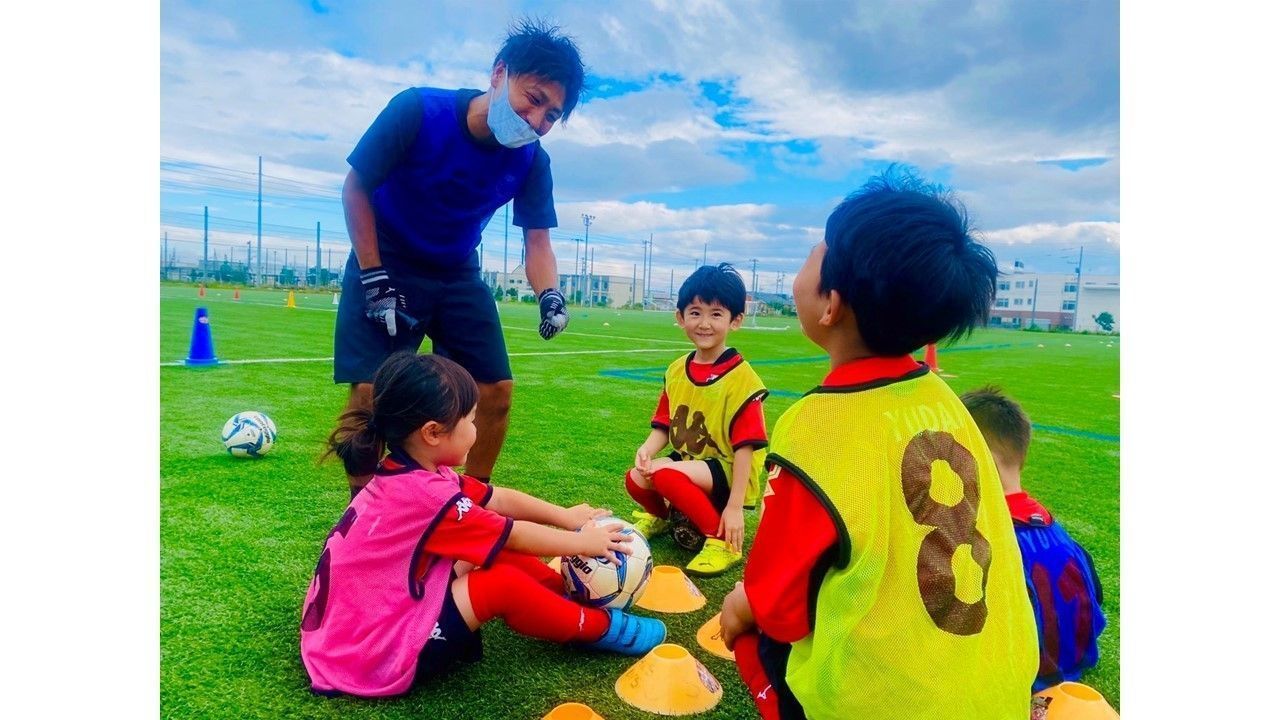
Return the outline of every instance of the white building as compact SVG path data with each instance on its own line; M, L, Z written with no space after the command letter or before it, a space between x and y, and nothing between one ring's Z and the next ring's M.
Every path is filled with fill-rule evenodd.
M608 307L621 307L633 302L640 303L642 290L638 280L629 276L594 274L589 276L561 273L559 277L559 288L570 305L587 304ZM483 281L491 288L503 288L504 300L509 301L536 297L525 273L524 266L520 265L510 272L486 271L482 274ZM516 295L510 294L513 289Z
M1103 328L1095 321L1104 312L1112 316L1112 331L1120 332L1119 303L1119 275L1085 275L1078 286L1076 274L1027 273L1016 263L1014 273L998 277L996 299L991 309L990 322L992 326L1016 328L1035 326L1046 329L1067 328L1077 331L1104 332Z

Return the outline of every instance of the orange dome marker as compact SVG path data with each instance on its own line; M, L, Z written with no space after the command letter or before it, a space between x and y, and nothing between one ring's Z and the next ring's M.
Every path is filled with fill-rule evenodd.
M1065 682L1034 694L1031 720L1119 720L1119 716L1102 695L1089 686L1074 682Z
M700 646L714 655L731 661L735 661L735 654L725 644L722 638L720 622L721 613L717 613L700 628L697 633L697 640Z
M622 674L615 684L615 691L623 701L642 710L668 716L688 715L707 711L715 707L723 696L723 690L717 679L682 646L666 643L656 647Z
M286 306L288 308L296 308L295 295L294 291L290 290L287 297Z
M678 566L662 565L654 567L647 586L643 594L636 602L637 607L657 612L678 613L691 612L702 608L708 600Z
M570 702L561 704L554 708L547 714L543 716L543 720L603 720L603 718L591 708L585 704L574 702Z

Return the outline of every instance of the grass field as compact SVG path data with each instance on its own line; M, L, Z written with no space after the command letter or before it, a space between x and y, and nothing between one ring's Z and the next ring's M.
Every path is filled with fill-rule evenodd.
M326 436L345 400L346 389L332 384L332 335L335 313L330 294L297 295L298 309L286 309L283 292L246 290L236 302L230 290L211 290L201 299L190 285L161 287L161 704L163 717L364 718L538 718L563 701L585 702L606 718L656 718L620 702L612 685L633 659L575 651L517 636L498 621L484 628L485 659L396 699L374 701L313 696L298 655L300 608L323 540L347 503L348 493L339 462L318 463ZM503 305L500 310L517 383L510 431L493 480L562 505L586 501L628 514L634 508L620 481L646 434L665 365L689 346L669 314L573 309L569 329L550 343L537 336L535 306ZM957 393L994 381L1020 401L1037 426L1023 482L1093 555L1103 585L1108 625L1100 641L1101 664L1084 678L1119 708L1119 340L1094 336L985 330L940 354L940 365ZM729 336L772 390L765 411L770 427L796 398L819 382L828 367L819 350L802 336L794 319L769 318L770 326L791 325L786 331L742 330ZM665 616L669 641L686 646L720 681L726 690L718 708L699 717L754 717L753 707L731 663L704 652L693 637L740 575L696 581L710 602L700 612ZM281 436L270 455L257 461L231 458L217 436L226 417L247 409L263 410L276 421ZM235 364L196 369L168 365L186 357L195 307L208 306L216 353L221 360L298 360ZM653 542L655 563L683 565L689 559L665 537ZM748 542L759 518L748 514Z

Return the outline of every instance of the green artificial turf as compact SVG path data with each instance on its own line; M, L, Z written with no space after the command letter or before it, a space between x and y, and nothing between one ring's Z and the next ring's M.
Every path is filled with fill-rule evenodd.
M518 636L497 621L483 628L485 659L391 700L327 698L312 695L298 655L301 604L324 539L349 497L340 463L319 463L325 439L346 399L346 388L332 383L332 334L336 308L329 293L297 293L295 309L286 308L284 292L245 289L237 302L229 290L209 290L203 299L187 284L161 287L161 702L163 717L238 718L538 718L563 701L585 702L606 718L653 718L619 701L612 686L633 658L578 651ZM500 308L516 383L510 430L493 480L560 504L587 502L612 508L625 517L634 509L621 477L645 437L666 364L689 347L670 314L572 308L569 330L549 343L538 336L536 307L503 303ZM939 354L944 376L957 392L997 382L1024 406L1036 428L1024 476L1025 488L1040 499L1094 557L1104 590L1108 626L1100 641L1101 663L1082 679L1119 705L1119 339L1100 336L985 330ZM820 350L803 337L794 318L760 318L756 324L789 330L743 329L729 336L772 390L765 414L771 426L796 397L819 382L828 368ZM713 615L741 572L695 582L710 601L693 614L663 614L669 640L687 647L725 687L722 703L701 717L750 717L755 710L731 663L711 655L696 644L695 631ZM226 419L242 410L262 410L275 420L280 434L272 453L258 460L232 458L220 447L219 432ZM221 360L288 359L299 362L224 364L207 368L169 366L187 355L195 307L208 307L216 354ZM655 564L685 565L689 556L663 537L652 543ZM759 516L748 513L748 540L753 537Z

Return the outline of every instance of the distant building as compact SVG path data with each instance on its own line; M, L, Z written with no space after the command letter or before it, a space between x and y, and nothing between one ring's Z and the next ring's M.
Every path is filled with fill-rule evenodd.
M1086 275L1081 278L1079 288L1075 273L1066 274L1028 273L1023 270L1020 263L1016 263L1014 273L998 277L996 298L990 313L990 325L994 327L1025 328L1033 325L1045 329L1067 329L1078 331L1104 332L1094 319L1106 312L1112 316L1112 331L1120 332L1119 297L1119 275Z
M588 276L562 273L559 277L558 287L570 305L591 305L603 307L620 307L633 303L639 304L642 300L639 280L628 276L597 274ZM483 281L492 289L503 288L504 300L522 300L536 297L524 271L524 266L520 265L510 272L486 271L482 274Z

